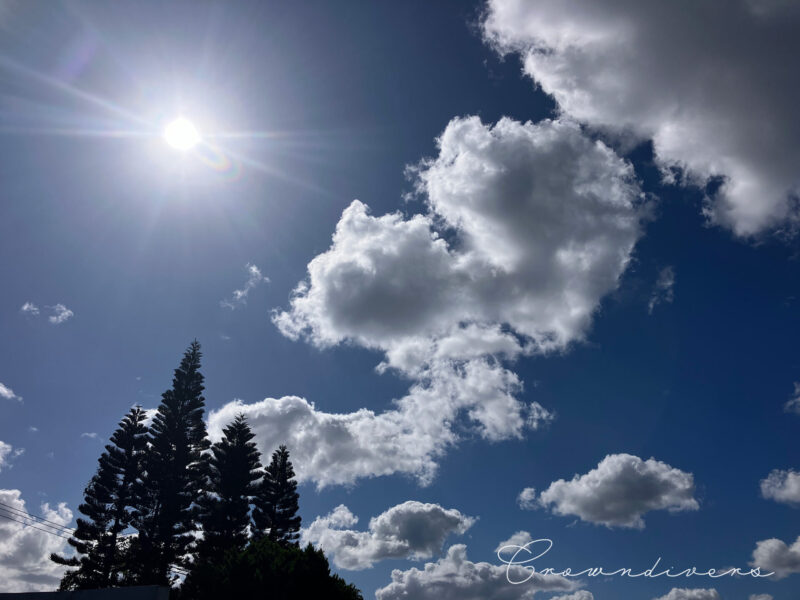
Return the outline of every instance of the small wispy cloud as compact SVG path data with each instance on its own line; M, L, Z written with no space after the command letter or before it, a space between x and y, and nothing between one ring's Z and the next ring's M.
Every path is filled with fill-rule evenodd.
M263 282L270 282L269 278L263 275L258 267L255 264L249 263L246 266L248 277L243 287L234 291L231 298L223 300L219 304L224 308L228 308L233 310L246 304L249 292Z
M0 440L0 472L4 468L8 466L8 457L12 452L12 446Z
M95 439L99 439L98 433L94 432L83 432L85 433L81 433L80 437L83 438Z
M655 283L648 305L648 314L652 314L657 305L663 303L671 303L674 298L675 272L673 266L666 266L660 272L658 278Z
M25 448L20 448L14 449L10 444L0 441L0 472L5 468L11 468L11 461L19 457L25 452Z
M29 426L28 431L32 433L36 433L39 431L38 427L33 426Z
M517 496L517 503L520 508L524 510L533 510L539 507L536 501L536 489L531 487L527 487Z
M55 325L63 323L74 316L74 312L61 303L58 303L52 306L47 306L46 308L50 313L48 320L50 323ZM32 302L26 301L20 309L20 312L31 317L38 317L41 313L40 308Z
M32 315L38 315L40 311L38 307L34 304L29 301L24 303L20 309L21 313Z
M74 315L73 311L69 309L64 305L60 303L56 304L56 305L49 307L52 313L48 319L51 324L60 324L73 317Z
M9 387L0 382L0 398L5 398L3 399L22 401L22 397L15 394L13 390Z
M794 382L794 393L791 399L784 404L784 411L800 415L800 382Z

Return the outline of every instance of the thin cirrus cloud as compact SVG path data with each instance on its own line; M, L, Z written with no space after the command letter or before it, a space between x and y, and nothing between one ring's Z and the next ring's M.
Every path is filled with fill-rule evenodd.
M654 285L648 304L648 314L652 314L654 310L659 304L668 303L672 303L674 299L674 289L676 280L674 267L668 266L660 270L658 277Z
M483 24L485 39L502 54L515 53L522 58L525 73L555 99L561 113L593 127L634 142L652 140L657 162L667 180L679 179L700 186L719 181L703 210L710 219L745 237L776 228L795 228L799 219L796 198L800 188L796 165L800 164L800 116L795 108L800 102L800 85L795 75L795 58L800 52L800 4L751 0L739 2L682 0L668 3L601 0L489 0ZM697 23L714 23L713 27L698 27Z
M455 509L446 509L437 504L407 501L391 508L370 520L367 531L352 530L359 520L344 504L339 506L326 516L318 517L301 532L301 546L311 543L325 552L339 569L360 570L372 567L375 562L387 559L410 559L417 560L429 558L440 552L447 536L465 533L476 521Z
M61 303L57 303L56 305L44 307L49 311L48 322L54 325L60 324L68 320L74 316L74 312ZM19 310L24 314L33 317L38 317L41 313L40 308L32 302L26 301Z
M49 561L51 552L64 553L68 548L66 539L22 524L10 519L1 519L0 524L0 578L5 592L26 592L56 589L65 569ZM68 526L72 519L72 513L63 502L52 508L46 503L41 506L41 515L56 526ZM19 513L27 510L20 490L0 490L0 502Z
M630 454L613 454L605 457L595 468L583 475L576 474L570 481L560 479L552 483L534 500L535 492L529 487L520 494L519 503L526 508L545 508L560 516L576 516L583 521L608 527L644 529L645 525L643 514L656 510L667 510L671 512L691 511L699 509L699 503L694 497L695 487L692 475L652 458L645 460Z
M576 589L576 583L558 575L532 574L522 566L506 566L480 562L473 562L468 559L466 545L457 544L450 547L445 556L435 562L425 564L424 569L392 570L390 584L376 591L376 600L530 600L537 592L564 591L568 592ZM526 582L520 585L509 585L509 579Z
M784 405L784 409L786 412L793 413L800 416L800 382L794 382L794 393L792 397Z
M275 434L269 419L289 420L304 434L293 439L292 451L305 459L306 476L322 484L351 482L360 477L398 473L412 473L424 483L431 481L439 458L467 432L494 441L521 437L553 419L553 415L538 403L518 400L523 383L505 364L523 355L563 351L585 338L601 299L616 287L640 235L646 212L631 166L603 144L586 136L574 122L555 120L532 124L503 119L493 126L469 117L452 119L438 140L439 156L422 161L410 170L429 210L426 214L373 216L366 205L356 200L344 210L329 249L308 263L308 277L295 288L288 310L274 310L273 321L284 335L324 348L351 342L383 354L378 372L393 370L414 381L408 393L389 410L376 414L366 408L349 414L323 414L306 400L290 397L247 405L238 402L216 413L227 418L232 410L247 412L263 448L272 448Z
M234 310L246 305L249 292L263 282L269 283L269 278L263 275L260 269L254 264L248 263L246 266L248 277L244 285L241 289L234 290L230 299L225 299L219 302L223 308Z

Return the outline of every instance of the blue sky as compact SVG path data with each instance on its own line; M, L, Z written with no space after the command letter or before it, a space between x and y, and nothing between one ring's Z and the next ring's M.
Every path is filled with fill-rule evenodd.
M302 481L300 503L306 539L322 546L340 573L371 598L520 598L716 600L793 600L800 570L800 474L797 336L800 330L797 225L800 91L792 71L798 45L789 34L800 24L797 7L777 2L711 2L665 10L656 3L494 1L484 3L88 3L7 3L0 7L0 282L0 493L6 503L69 526L105 441L130 405L156 406L186 345L195 337L202 343L211 435L237 411L248 413L264 452L287 442ZM764 567L779 578L545 581L539 585L509 586L494 549L518 531L555 541L545 566L647 569L657 557L678 568ZM63 541L4 522L0 535L0 591L50 587L58 574L41 559ZM169 147L161 131L179 115L195 122L203 141L187 153Z

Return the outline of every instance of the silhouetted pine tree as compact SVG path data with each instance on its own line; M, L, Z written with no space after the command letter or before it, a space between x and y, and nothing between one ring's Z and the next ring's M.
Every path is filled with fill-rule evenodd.
M131 521L130 507L133 500L133 486L140 476L146 441L145 412L138 406L131 409L120 423L98 461L98 469L84 492L84 503L77 509L89 519L78 518L75 533L67 542L75 549L77 556L67 558L53 553L50 558L56 563L79 568L66 572L58 589L67 590L104 588L119 585L123 559L119 541L120 533L128 527Z
M301 521L301 517L297 513L299 508L298 503L297 483L294 479L295 475L292 464L289 460L289 452L285 445L281 445L272 455L271 463L267 467L255 503L253 514L256 537L267 536L270 540L285 544L297 544Z
M169 573L171 565L181 565L193 538L197 508L194 503L205 488L208 466L208 457L202 453L209 448L204 420L203 376L199 371L201 364L200 344L195 340L186 351L180 364L174 373L172 388L164 393L150 429L148 450L144 464L144 472L137 488L137 507L132 525L138 530L138 537L132 545L133 581L138 584L167 585L171 582Z
M244 416L240 415L223 430L223 438L212 446L212 456L210 460L209 488L200 500L199 519L203 529L203 538L198 542L195 560L182 588L184 597L194 597L200 588L208 588L209 565L221 564L227 553L241 553L248 543L248 529L250 522L250 503L259 490L256 484L262 477L260 454L253 440L254 436Z

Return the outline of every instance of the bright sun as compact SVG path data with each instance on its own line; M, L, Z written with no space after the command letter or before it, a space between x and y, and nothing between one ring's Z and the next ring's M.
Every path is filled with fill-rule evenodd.
M200 142L200 134L192 123L185 118L181 117L174 120L168 124L164 131L164 137L168 144L176 149L184 151L190 149Z

